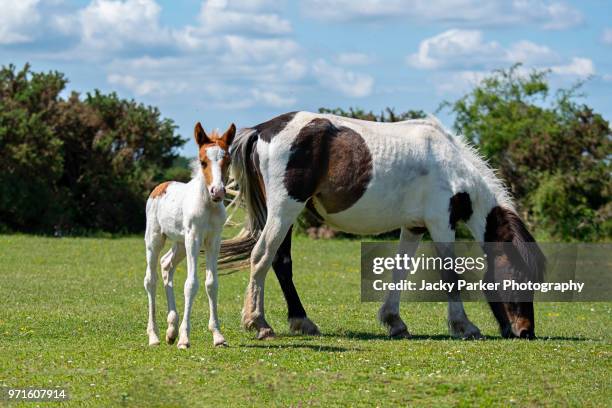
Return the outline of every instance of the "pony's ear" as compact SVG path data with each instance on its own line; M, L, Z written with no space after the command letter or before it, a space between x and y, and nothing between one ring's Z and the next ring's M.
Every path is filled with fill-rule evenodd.
M195 126L194 134L194 138L198 146L203 146L202 145L207 143L211 143L211 141L207 135L206 134L200 122L197 122Z
M228 146L231 145L232 142L234 138L236 132L236 128L234 124L232 123L227 130L220 139Z

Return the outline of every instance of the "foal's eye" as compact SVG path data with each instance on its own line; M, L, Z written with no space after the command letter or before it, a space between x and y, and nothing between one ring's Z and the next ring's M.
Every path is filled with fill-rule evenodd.
M202 161L200 162L202 167L205 168L207 166L207 162L206 161Z

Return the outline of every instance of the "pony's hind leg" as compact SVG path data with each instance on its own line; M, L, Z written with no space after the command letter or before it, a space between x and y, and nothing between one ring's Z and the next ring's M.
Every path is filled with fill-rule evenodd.
M157 325L155 319L155 303L157 279L157 265L159 254L165 242L165 236L159 232L153 232L148 229L145 235L146 256L147 266L144 281L144 285L148 298L148 317L147 332L149 339L149 345L159 345L159 335Z
M217 261L220 244L220 231L219 234L213 238L210 238L205 241L206 249L206 278L205 285L209 303L209 313L210 311L208 328L213 333L213 342L214 346L228 346L222 334L221 334L217 308L218 300L218 284Z
M251 255L251 274L245 297L245 301L242 316L242 324L244 328L258 330L257 339L265 339L274 337L274 332L265 319L264 306L264 285L266 275L282 242L304 205L287 197L282 203L273 203L269 205L266 223Z
M168 326L165 339L167 344L173 344L178 334L178 326L179 318L176 306L173 282L174 274L178 265L185 257L185 247L183 243L176 242L170 250L164 255L162 257L160 262L163 282L166 294L168 309L167 322Z
M469 339L476 339L483 338L479 329L467 318L458 288L458 274L453 270L449 271L442 269L441 274L442 280L446 283L454 283L453 288L447 295L448 299L448 325L451 336L458 338ZM455 231L451 229L447 219L442 220L437 220L427 223L427 228L435 244L438 256L443 258L450 257L454 257L454 249Z
M401 291L395 290L386 293L384 302L379 310L378 315L379 320L388 328L388 332L391 337L400 338L409 338L411 337L406 325L400 316L399 312ZM397 253L401 255L407 255L412 257L416 251L419 242L424 232L415 229L414 232L403 226L401 230L399 247ZM406 269L395 269L393 272L393 283L399 282L405 278L407 273Z

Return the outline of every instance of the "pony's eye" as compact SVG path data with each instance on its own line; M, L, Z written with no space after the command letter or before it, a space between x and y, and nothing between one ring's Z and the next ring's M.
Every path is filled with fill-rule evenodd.
M202 161L200 162L202 167L205 168L207 166L207 162L206 161Z

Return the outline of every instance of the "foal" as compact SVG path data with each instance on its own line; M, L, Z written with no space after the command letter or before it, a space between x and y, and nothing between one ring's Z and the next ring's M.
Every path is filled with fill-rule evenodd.
M179 334L178 348L184 349L189 348L190 318L193 301L197 293L199 285L197 274L197 256L203 243L206 255L206 290L209 301L210 316L208 328L213 332L213 342L215 346L227 345L220 331L217 313L217 261L221 239L221 233L226 217L223 201L225 194L224 183L226 179L230 160L229 147L235 135L236 128L233 123L221 137L214 132L209 138L199 122L195 126L194 138L199 147L199 166L195 166L192 180L187 183L173 182L165 182L157 186L151 193L146 206L146 215L147 219L145 237L147 266L144 284L148 297L149 310L147 331L150 346L160 344L158 330L155 320L155 295L157 279L157 260L167 237L173 242L173 246L161 259L162 275L168 303L166 342L171 345ZM187 256L187 277L184 288L185 304L183 320L177 333L178 316L175 302L173 286L173 276L178 264Z

